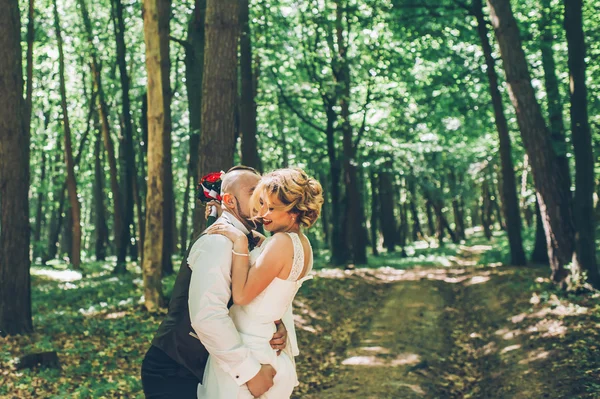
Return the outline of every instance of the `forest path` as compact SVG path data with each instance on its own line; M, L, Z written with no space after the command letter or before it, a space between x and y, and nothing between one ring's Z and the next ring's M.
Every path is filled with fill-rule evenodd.
M552 319L552 306L532 313L532 282L548 274L547 268L487 267L477 266L478 250L473 247L463 247L463 252L449 268L418 268L394 274L394 285L380 309L358 340L359 344L349 349L337 375L336 384L320 392L302 397L307 399L380 398L515 398L520 399L588 397L580 389L567 386L565 375L574 372L558 364L568 356L554 349L553 339L564 335L566 328L557 316Z

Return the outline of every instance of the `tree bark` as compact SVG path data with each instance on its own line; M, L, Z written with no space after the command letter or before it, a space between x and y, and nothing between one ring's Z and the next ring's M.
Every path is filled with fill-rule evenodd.
M27 109L23 96L23 79L19 3L15 0L0 0L0 82L2 82L0 97L0 274L0 331L4 334L21 334L33 331L32 320L30 278L30 260L29 256L30 238L29 209L28 195L30 174L29 154L30 150L30 138L25 121Z
M571 194L564 189L566 176L558 166L556 156L552 147L551 139L534 92L518 29L509 0L487 0L491 15L491 20L499 45L511 100L515 109L523 143L530 159L542 217L547 238L550 243L549 248L554 248L549 255L553 280L561 284L569 274L565 266L574 259L575 245L574 239L575 233L571 203Z
M412 221L412 233L413 241L423 239L424 235L421 228L419 217L418 209L416 203L417 203L416 190L415 183L413 174L408 179L407 184L409 195L410 209Z
M26 91L25 104L26 110L25 123L29 136L31 129L32 101L33 79L33 51L35 39L34 10L34 0L28 0L28 16L27 33L26 37L27 39L26 62Z
M164 111L163 123L164 157L163 161L164 173L163 188L164 192L163 213L164 220L162 270L163 276L173 274L173 270L172 255L175 253L177 233L176 223L175 200L173 183L172 160L172 127L170 106L172 94L170 84L170 34L171 0L162 0L158 2L159 34L161 58L160 66L162 75L162 86L163 94L162 98Z
M544 232L544 228L538 204L536 200L535 207L536 224L535 239L534 248L531 257L531 261L535 263L545 264L549 264L547 242L546 237Z
M430 237L433 237L435 234L434 218L433 213L433 207L432 202L428 199L427 198L425 203L426 207L426 210L428 226L428 232Z
M575 159L575 191L573 212L576 230L575 238L576 260L574 264L579 266L580 270L575 271L580 274L586 271L588 280L596 289L600 288L600 271L596 265L595 242L595 225L593 201L595 179L594 178L594 159L591 133L588 119L587 102L586 71L586 64L585 60L586 52L585 38L583 30L582 0L564 0L565 10L565 18L564 22L568 46L568 60L570 76L570 111L572 136Z
M241 85L240 114L241 154L241 161L244 165L253 167L262 172L262 167L258 153L257 140L256 103L255 99L256 95L256 91L253 67L251 33L249 17L249 0L240 0L240 17L239 21L241 29L240 42L240 63Z
M521 189L520 206L522 210L527 226L530 227L533 223L533 214L530 206L527 202L527 191L529 171L529 157L525 153L523 163L523 168L521 180Z
M186 85L188 96L188 103L190 118L190 151L188 161L188 180L191 185L191 201L195 201L195 189L199 178L198 173L201 125L202 103L202 87L204 60L206 0L196 0L194 11L189 23L186 50ZM203 217L203 207L195 206L192 218L192 232ZM187 247L188 226L186 221L186 225L181 227L181 252L183 255ZM190 205L189 196L184 205L184 213Z
M94 223L95 227L95 243L94 252L97 261L104 261L106 258L106 248L105 244L108 240L108 228L106 222L106 214L104 202L104 186L103 182L104 178L104 173L101 158L102 153L101 150L101 130L99 130L98 135L95 141L94 152L94 167L95 172L94 185L94 191L93 204L95 215ZM96 122L95 126L99 125L96 112Z
M484 231L485 237L490 241L492 237L492 233L491 229L492 225L491 216L491 201L490 197L489 186L487 179L488 178L484 178L482 185L482 201L481 214L482 224Z
M72 150L71 134L66 92L64 55L61 29L59 15L57 5L57 1L53 0L54 25L57 38L57 44L59 56L59 78L60 82L59 87L61 98L61 104L63 120L64 145L67 176L67 188L70 204L71 217L68 219L72 222L71 229L72 242L70 246L71 251L69 254L71 263L76 270L81 269L81 209L78 198Z
M395 251L397 232L394 213L395 198L394 194L392 176L392 172L390 171L391 165L387 162L385 170L378 173L378 179L379 187L378 191L379 201L379 208L380 224L383 237L383 245L389 253Z
M376 173L371 170L369 176L370 176L371 188L371 230L370 228L371 236L372 252L374 256L379 256L378 245L378 229L379 207L378 184L378 177Z
M122 191L123 215L122 231L118 247L120 251L125 252L130 246L131 229L134 222L133 218L134 214L134 204L133 187L136 174L135 167L135 155L133 141L133 130L131 116L129 91L130 85L130 80L128 75L126 59L125 30L125 26L123 12L123 5L121 0L111 0L114 16L113 21L116 44L116 52L120 78L122 95L121 106L123 125L124 128L121 135L120 145L122 157L120 165L122 172L122 178L120 187ZM125 258L125 256L122 252L118 257Z
M564 185L564 190L570 191L571 183L569 167L569 162L567 156L568 149L565 137L563 114L563 109L559 91L559 84L556 75L557 68L554 59L553 43L554 39L552 16L553 11L550 0L542 0L540 6L541 19L540 22L541 36L540 40L541 56L542 65L544 73L544 83L546 92L547 106L552 144L555 153L558 166L566 177L563 181Z
M211 172L229 169L233 164L233 157L235 149L235 118L237 103L237 52L239 29L239 13L237 0L207 0L206 5L205 36L205 50L202 95L202 133L200 141L199 162L199 177ZM197 226L197 233L205 229L205 221L201 218Z
M113 204L114 222L113 226L115 243L117 248L117 263L114 273L122 273L126 272L126 249L122 249L123 241L121 237L123 230L123 212L120 187L119 187L117 166L112 138L110 136L110 125L108 115L108 106L105 100L101 76L101 67L99 63L94 42L94 36L90 19L85 0L77 0L81 11L85 29L91 57L91 66L95 89L97 94L98 110L101 122L103 139L109 165L111 190L113 198Z
M336 33L339 63L339 68L337 72L339 77L340 91L339 99L342 135L344 178L344 182L346 190L345 200L346 210L345 214L346 220L346 240L350 245L351 258L354 264L367 264L366 249L366 239L363 226L364 218L363 206L359 189L358 174L357 169L359 164L356 160L357 152L353 140L353 131L350 119L350 89L351 81L349 61L347 57L348 47L344 37L345 11L340 0L336 5Z
M165 129L165 102L164 95L169 92L163 86L168 85L163 72L164 56L161 33L161 21L165 16L160 14L165 10L160 3L168 0L144 0L144 34L146 49L146 66L148 78L147 92L148 110L148 190L146 200L146 221L143 265L145 308L152 313L163 306L163 301L161 281L164 251L164 206L166 201L164 189L165 171L164 163L166 158L165 137L168 133Z
M484 18L482 0L473 0L473 10L477 23L477 28L485 59L490 92L495 118L495 122L499 140L499 149L501 164L501 182L502 208L506 222L506 229L509 242L512 265L526 265L526 258L522 243L521 227L522 226L517 195L517 188L512 156L510 136L502 102L502 98L498 86L498 79L495 68L495 61L492 54L492 49L488 39L488 31L486 22Z

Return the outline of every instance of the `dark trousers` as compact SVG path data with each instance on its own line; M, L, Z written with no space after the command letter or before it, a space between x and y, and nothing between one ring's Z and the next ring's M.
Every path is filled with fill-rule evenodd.
M146 398L151 399L166 399L179 398L183 399L188 398L193 399L197 398L197 387L200 382L196 376L191 373L188 369L171 359L167 354L157 347L152 345L146 354L142 363L141 373L143 389Z

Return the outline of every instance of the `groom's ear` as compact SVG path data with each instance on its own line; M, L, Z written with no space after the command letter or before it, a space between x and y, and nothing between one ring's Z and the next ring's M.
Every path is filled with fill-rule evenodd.
M234 209L235 207L235 198L232 194L228 193L224 193L222 196L222 203L226 208L230 209Z

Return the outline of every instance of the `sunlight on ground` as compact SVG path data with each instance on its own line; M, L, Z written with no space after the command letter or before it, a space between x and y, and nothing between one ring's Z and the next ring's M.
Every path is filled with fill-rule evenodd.
M501 351L502 354L515 350L522 348L520 344L514 344L516 345L511 345L504 348Z
M354 356L347 359L342 362L343 365L362 366L390 366L395 367L400 366L413 365L418 364L420 360L420 356L416 354L410 353L403 353L405 354L400 354L395 358L390 360L387 358L373 355L369 356Z
M31 275L36 276L44 277L51 280L65 282L77 281L82 279L82 273L77 271L69 270L61 270L49 269L34 267L36 268L31 268Z
M526 358L519 361L519 364L527 364L540 360L547 359L551 352L540 349L536 349L528 354Z

